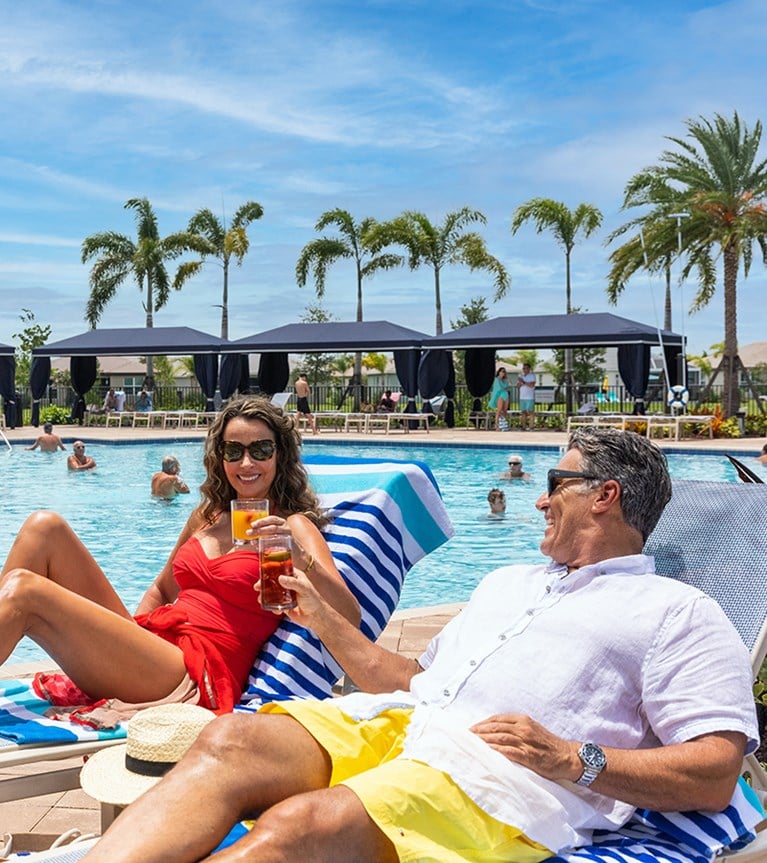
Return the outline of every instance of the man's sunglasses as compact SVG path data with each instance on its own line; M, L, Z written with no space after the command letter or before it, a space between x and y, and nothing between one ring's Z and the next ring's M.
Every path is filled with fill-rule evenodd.
M225 462L234 462L242 460L246 450L251 458L256 461L260 461L267 460L273 456L276 448L275 442L271 440L266 439L254 441L246 445L235 441L224 441L222 447L222 455Z
M547 494L550 498L562 482L567 479L584 479L593 480L600 479L597 476L581 472L561 469L550 469L547 474Z

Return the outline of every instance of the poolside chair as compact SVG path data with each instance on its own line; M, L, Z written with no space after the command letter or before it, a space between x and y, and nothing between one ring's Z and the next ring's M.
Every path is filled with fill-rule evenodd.
M317 455L304 457L307 469L331 520L325 532L337 566L361 605L363 633L374 639L381 633L397 603L406 573L419 559L446 541L454 533L430 469L422 463L347 458ZM43 718L48 703L34 697L25 681L0 681L0 771L13 765L64 759L87 754L121 741L126 729L105 733ZM297 696L329 697L342 671L311 632L286 621L269 639L253 667L240 709L253 711L261 701ZM0 778L0 803L78 787L80 766L61 768L34 775ZM115 815L113 808L103 806L101 823L108 824Z
M692 481L674 481L672 498L644 550L655 557L657 572L696 586L719 602L750 651L754 676L758 673L767 652L767 532L764 525L767 508L767 485ZM751 844L756 826L764 817L758 807L767 805L767 774L753 755L744 759L743 774L751 788L738 787L730 809L723 814L637 812L628 825L615 833L595 832L595 845L553 858L546 863L673 863L705 863L728 847L727 858L742 863L767 862L767 831Z
M270 401L274 405L281 409L285 409L287 402L292 398L293 394L292 392L281 392L273 395Z

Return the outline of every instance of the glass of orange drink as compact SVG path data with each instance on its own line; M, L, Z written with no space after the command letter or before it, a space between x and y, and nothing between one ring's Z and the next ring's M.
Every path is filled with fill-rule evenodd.
M233 545L238 546L256 545L257 539L254 535L248 535L247 531L251 529L251 523L258 519L267 517L269 513L269 501L265 499L233 499L231 503L231 524Z
M260 586L260 601L263 609L281 612L296 607L297 603L295 592L282 586L279 581L280 575L293 575L292 550L292 542L290 534L280 534L259 537Z

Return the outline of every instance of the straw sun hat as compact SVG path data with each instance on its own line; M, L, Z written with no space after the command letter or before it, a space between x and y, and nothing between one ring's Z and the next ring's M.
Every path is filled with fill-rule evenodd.
M128 722L126 744L101 749L85 763L80 776L81 786L86 793L100 802L120 806L127 806L157 782L188 750L206 724L215 717L215 713L196 705L180 703L159 705L140 711Z

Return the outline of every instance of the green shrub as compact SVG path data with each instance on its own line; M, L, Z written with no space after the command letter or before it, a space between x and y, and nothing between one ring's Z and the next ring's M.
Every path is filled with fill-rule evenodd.
M53 405L41 409L40 414L40 423L50 422L54 424L65 424L69 422L70 412L68 408Z

